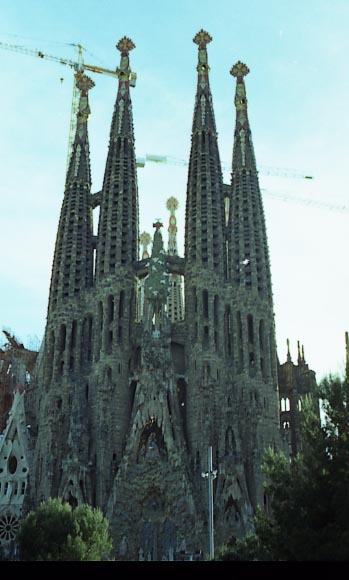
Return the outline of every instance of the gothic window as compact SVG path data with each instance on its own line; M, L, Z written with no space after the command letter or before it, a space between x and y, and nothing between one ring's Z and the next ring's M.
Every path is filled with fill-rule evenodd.
M112 350L113 338L113 332L112 330L108 330L106 334L106 352L109 354L111 354Z
M51 382L53 371L54 356L55 342L55 335L53 331L51 331L50 334L49 342L48 355L48 378L47 376L48 382Z
M218 325L219 311L219 298L216 294L214 297L214 322L216 326Z
M124 314L124 298L125 294L124 290L121 290L119 298L119 320L121 320L123 318Z
M112 382L112 371L111 367L107 366L105 370L105 377L106 385L111 386Z
M253 345L254 343L254 332L253 323L253 319L252 315L249 314L247 317L248 335L248 337L249 343Z
M196 287L192 288L193 301L193 309L196 314L197 312L197 301L196 288L194 288Z
M19 521L16 515L12 514L5 513L0 516L0 544L5 544L15 540L16 537L19 530Z
M205 324L203 331L203 348L208 348L209 344L209 327L206 325Z
M263 378L266 378L267 374L266 362L265 357L265 327L264 320L260 320L259 327L259 335L260 357L260 365L261 371Z
M281 404L281 412L289 412L290 410L290 399L288 398L282 398L281 401L280 406Z
M110 295L108 298L108 323L112 322L114 318L114 296Z
M204 318L208 318L209 314L208 299L208 292L207 290L203 290L202 294L203 306L203 316Z
M81 349L81 361L92 361L92 335L93 319L91 315L88 315L84 320L82 326Z
M98 302L97 315L97 329L95 347L95 356L97 361L99 360L101 344L102 337L103 323L103 306L102 302Z
M225 341L227 353L229 355L231 355L232 351L232 339L231 318L231 311L230 306L226 306L225 311L224 319L225 333Z
M60 328L59 344L59 348L60 352L64 352L66 345L66 325L64 324L62 324Z
M243 366L243 335L242 324L241 313L239 310L237 313L237 322L238 350L238 372L242 372Z
M16 457L15 455L11 455L8 461L8 470L11 475L14 475L17 469L18 462Z

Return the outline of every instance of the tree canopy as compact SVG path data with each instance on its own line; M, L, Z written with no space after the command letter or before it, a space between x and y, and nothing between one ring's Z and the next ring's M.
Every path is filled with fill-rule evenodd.
M323 401L324 421L320 423L312 401L308 399L303 401L301 414L302 436L302 451L295 457L291 459L284 454L270 450L265 454L263 469L266 476L266 493L270 499L271 515L260 509L255 516L255 533L248 536L223 552L221 559L308 561L349 561L349 387L348 380L330 376L323 381L318 388L318 396Z
M108 530L109 523L100 510L85 504L79 506L74 509L68 503L64 503L59 499L50 499L41 504L37 511L30 512L22 523L17 539L19 548L20 559L27 561L98 561L107 559L110 554L112 545Z

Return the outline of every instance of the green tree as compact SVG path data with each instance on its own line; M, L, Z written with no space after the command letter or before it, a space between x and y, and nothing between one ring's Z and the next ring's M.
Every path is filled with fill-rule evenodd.
M108 558L111 552L112 544L108 531L109 523L100 510L83 504L73 509L68 503L64 503L59 499L50 499L41 504L37 511L30 512L22 523L17 539L19 548L20 560L31 561L99 561Z
M330 376L322 381L318 389L318 396L323 402L324 420L321 424L313 403L310 399L304 401L302 407L302 452L291 460L282 453L276 453L270 449L265 455L263 469L266 476L266 492L270 500L271 516L267 515L264 510L258 510L255 517L255 534L251 534L244 539L237 541L233 547L224 551L225 559L307 561L349 561L349 387L348 380Z

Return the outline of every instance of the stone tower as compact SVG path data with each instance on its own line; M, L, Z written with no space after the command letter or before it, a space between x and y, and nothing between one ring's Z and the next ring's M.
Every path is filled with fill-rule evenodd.
M95 85L88 77L82 75L76 80L80 95L75 137L68 169L64 196L58 228L54 256L46 327L42 353L39 357L37 372L38 391L35 399L36 419L39 435L34 454L34 464L31 470L31 480L35 490L35 502L62 494L62 487L66 487L66 479L73 482L70 487L76 486L78 499L92 500L90 493L91 487L88 481L88 435L85 422L87 417L87 385L85 360L90 360L92 354L86 347L88 334L92 332L89 324L87 299L88 293L93 287L93 229L90 196L91 180L87 123L90 111L87 92ZM69 460L72 473L68 477L67 468ZM76 409L81 402L82 408ZM81 436L81 443L76 443Z
M315 373L309 367L305 359L304 350L304 346L300 347L299 340L297 344L297 364L294 363L291 356L289 342L287 339L287 358L285 363L278 366L279 391L280 401L280 426L284 453L294 456L302 450L301 439L301 421L302 399L307 398L312 398L315 410L319 416L320 421L320 410L319 403L315 395L316 385ZM348 351L346 347L346 355Z
M237 62L230 71L236 82L235 102L236 114L232 168L232 173L227 234L229 303L226 312L226 341L231 352L234 379L233 384L235 403L238 410L238 429L240 434L249 495L254 506L263 502L260 468L261 456L265 447L278 445L278 396L277 363L272 292L267 239L262 200L248 116L246 91L244 79L249 70L245 64Z
M182 276L179 274L171 274L169 280L169 294L167 304L167 314L169 319L173 322L177 322L183 320L184 316L183 291L182 282ZM179 205L177 199L171 196L167 201L166 206L170 213L168 232L168 254L174 256L178 256L177 235L177 220L174 212L177 210Z
M178 256L176 215L178 201L172 197L167 202L170 218L168 246L165 250L161 222L154 221L151 250L149 233L138 233L138 189L130 87L134 85L129 56L135 44L126 36L116 45L121 54L118 85L102 191L91 195L87 121L89 113L88 94L94 83L82 74L78 80L80 95L77 129L68 172L55 249L45 337L38 359L31 405L35 410L37 435L30 472L31 501L34 508L40 500L58 495L74 505L85 502L100 507L109 519L114 542L115 558L129 560L173 560L208 551L209 526L206 478L208 450L213 450L213 464L217 474L212 491L216 541L222 543L245 534L250 528L255 507L264 502L260 462L265 446L279 446L279 413L274 320L266 230L248 117L244 78L249 69L239 62L231 70L237 82L235 100L236 114L231 185L223 182L209 76L207 46L213 39L202 29L193 39L198 48L197 80L186 196L185 257ZM93 236L92 208L100 206L97 236ZM139 257L139 243L144 249Z

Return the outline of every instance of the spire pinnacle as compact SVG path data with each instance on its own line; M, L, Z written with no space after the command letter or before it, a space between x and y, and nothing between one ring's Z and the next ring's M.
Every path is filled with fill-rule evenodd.
M149 257L148 247L151 241L151 237L149 233L147 232L143 232L140 236L140 243L143 249L142 250L142 259L145 259Z
M297 341L298 360L298 364L299 366L302 362L302 357L300 343L301 342Z
M235 96L235 106L238 114L240 111L241 125L245 118L245 114L241 112L246 110L248 102L246 96L246 92L245 88L244 77L250 72L248 67L239 60L230 70L230 74L237 79L236 91Z
M181 276L177 274L170 274L169 279L169 293L167 303L168 318L173 322L177 322L183 319L183 305L182 282ZM178 256L177 239L177 221L175 213L179 206L178 200L173 196L167 199L166 206L170 213L168 232L168 246L167 251L170 256Z
M125 55L135 48L135 45L131 39L125 36L122 39L121 38L116 46L116 48L123 54L121 55Z
M69 162L66 180L67 185L77 178L86 180L90 182L89 146L88 141L88 121L91 111L89 106L88 91L96 85L87 75L81 73L77 73L76 78L76 86L80 93L79 101L76 116L76 130Z
M239 61L230 69L230 74L238 79L238 80L243 78L245 76L250 72L249 68L245 64L240 61Z
M88 75L81 74L77 80L76 84L81 93L86 94L89 90L95 86L95 84L90 77L86 76Z
M179 206L178 200L174 197L171 197L167 200L166 207L170 212L169 225L168 230L169 234L168 247L168 253L172 255L177 255L177 241L176 237L177 231L177 222L176 218L175 213Z
M135 86L136 75L130 70L129 53L135 46L131 39L125 36L118 43L116 47L121 53L120 64L116 71L119 80L110 133L108 154L104 173L103 192L100 210L96 259L96 280L112 272L116 272L120 266L127 266L131 271L133 262L138 259L139 249L138 218L138 193L134 139L132 104L130 94L130 86Z
M207 52L206 45L212 41L212 37L205 31L202 29L194 36L193 42L198 45L198 60L197 69L202 88L206 87L206 78L208 77L208 73L210 69L208 65Z
M212 37L205 31L202 28L195 36L193 40L193 42L197 44L198 45L200 49L204 49L208 43L212 42Z
M96 85L88 76L82 74L77 77L76 85L80 93L80 97L77 115L77 124L76 135L81 138L86 135L85 134L88 119L91 111L89 106L88 99L88 91Z
M135 45L131 39L125 36L121 39L120 39L116 47L121 53L120 66L115 70L118 74L119 80L119 89L121 89L120 96L123 97L126 91L125 83L130 82L131 86L135 86L136 74L131 71L129 60L129 52L135 48Z

